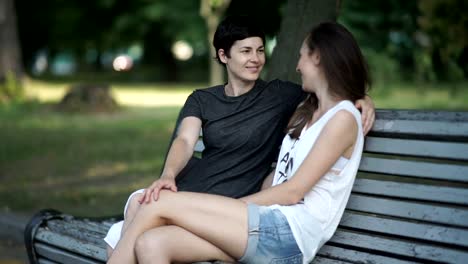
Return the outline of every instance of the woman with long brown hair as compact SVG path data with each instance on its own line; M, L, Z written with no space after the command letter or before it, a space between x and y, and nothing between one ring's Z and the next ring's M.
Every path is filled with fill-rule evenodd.
M236 199L216 195L162 190L157 201L141 204L110 258L108 263L158 263L189 262L209 260L238 261L245 263L275 263L279 261L290 263L309 263L318 250L335 232L348 200L361 157L364 139L359 111L354 106L355 101L364 97L370 84L366 63L352 34L345 27L333 22L326 22L314 27L305 39L301 48L297 70L302 76L302 89L310 94L296 111L290 121L281 148L271 186L255 194Z

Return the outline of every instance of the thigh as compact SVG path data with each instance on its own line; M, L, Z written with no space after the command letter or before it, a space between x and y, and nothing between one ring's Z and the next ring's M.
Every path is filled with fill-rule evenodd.
M182 227L185 229L222 249L230 255L237 258L243 255L247 242L247 205L242 201L221 196L197 193L179 192L176 193L162 190L158 202L143 205L137 214L146 212L149 218L155 215L167 221L167 223Z
M163 226L147 231L139 238L146 244L144 248L144 253L149 260L157 258L159 253L168 257L171 262L192 262L218 260L229 262L235 262L235 260L220 249L209 242L178 226ZM140 257L137 249L137 256L140 261Z

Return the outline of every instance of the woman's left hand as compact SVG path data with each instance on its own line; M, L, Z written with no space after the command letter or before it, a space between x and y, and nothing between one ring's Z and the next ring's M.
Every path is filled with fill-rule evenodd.
M369 96L365 95L364 99L357 100L355 106L359 109L361 110L362 116L362 122L364 135L365 135L369 132L373 125L375 120L375 106L372 100Z

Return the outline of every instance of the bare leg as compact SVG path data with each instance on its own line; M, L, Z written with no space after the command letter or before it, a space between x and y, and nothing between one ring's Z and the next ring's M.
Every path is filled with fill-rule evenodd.
M139 200L142 195L141 193L137 193L139 194L134 194L131 198L127 209L125 213L123 226L122 227L122 234L121 232L122 236L132 221L141 205L139 202Z
M107 255L108 260L112 254L114 249L108 245L107 244L106 250L107 254Z
M140 206L140 203L138 202L139 198L143 195L140 193L136 193L138 194L133 194L130 198L127 209L124 213L124 220L121 232L121 236L123 235L128 226L131 222L136 214L136 213ZM108 245L107 246L107 254L108 260L112 254L114 250L113 248Z
M134 251L136 239L144 232L158 226L165 225L169 223L181 227L199 237L211 243L222 250L228 255L236 259L242 256L245 250L247 243L248 230L247 217L247 205L243 202L239 200L213 195L196 193L161 191L159 201L141 205L135 217L115 249L113 254L109 260L109 263L136 263Z
M227 262L235 262L235 260L214 245L182 228L173 225L169 226L160 227L147 231L137 238L135 250L139 264L153 263L168 263L181 262L185 263L190 262L214 260L221 260Z

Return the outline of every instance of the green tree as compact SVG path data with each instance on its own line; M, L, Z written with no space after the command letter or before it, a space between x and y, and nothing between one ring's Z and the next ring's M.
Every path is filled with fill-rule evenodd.
M16 14L13 0L0 0L0 102L15 99L21 95L21 86L20 82L22 74L22 69L20 48L17 33Z
M369 0L371 1L343 1L342 8L338 20L345 25L354 34L365 54L370 65L373 75L378 79L386 80L392 78L397 79L400 75L404 78L412 78L416 64L415 56L414 55L418 45L414 37L418 29L417 22L418 10L416 1L387 0L389 1Z
M232 0L201 0L200 7L200 14L205 20L207 28L207 35L208 43L212 42L213 36L220 21L231 1ZM224 76L223 69L213 58L215 55L215 50L212 46L209 53L210 61L210 85L214 85L219 84L224 82L223 77Z
M428 38L426 49L432 59L432 64L436 73L438 74L439 79L454 80L464 77L468 77L468 2L461 0L419 0L418 5L421 14L418 19L418 23L424 33Z
M0 81L4 81L6 76L7 72L12 71L19 79L22 73L21 55L20 51L17 31L16 18L16 14L13 0L0 0Z

